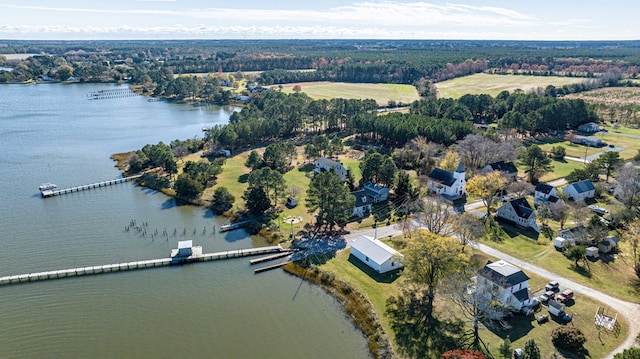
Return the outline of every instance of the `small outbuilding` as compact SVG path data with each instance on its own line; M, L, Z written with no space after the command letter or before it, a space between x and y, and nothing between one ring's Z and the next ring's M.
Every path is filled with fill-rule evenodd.
M298 200L294 197L290 196L289 198L288 196L286 203L285 202L286 207L291 208L293 208L297 206L298 204Z
M178 249L176 253L173 257L177 257L184 258L191 256L192 254L193 241L191 240L188 240L184 241L179 241L178 244Z
M569 239L561 237L556 237L554 240L554 246L556 249L561 251L571 246L575 245L575 242L571 239Z
M548 307L549 313L557 317L563 316L564 312L565 306L562 304L554 300L550 300L548 303Z
M597 247L591 246L586 248L586 256L589 258L594 258L594 259L599 257L599 248Z
M402 254L379 240L367 236L363 236L351 243L351 255L352 255L374 270L379 273L384 273L398 269L403 267L402 261L404 257Z

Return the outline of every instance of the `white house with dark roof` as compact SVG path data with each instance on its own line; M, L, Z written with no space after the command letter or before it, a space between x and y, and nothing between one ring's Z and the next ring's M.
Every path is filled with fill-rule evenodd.
M372 204L374 203L374 199L367 194L366 190L362 190L358 190L350 193L355 197L355 202L353 211L352 216L357 216L361 218L366 217L371 210Z
M363 188L367 195L371 197L374 203L382 202L388 199L389 195L389 188L381 185L370 182L366 182Z
M362 236L354 241L351 245L351 255L352 255L374 270L379 273L384 273L402 268L403 255L394 249L377 239L366 236Z
M575 182L568 185L562 189L563 193L570 199L575 201L584 200L595 197L595 187L591 181L592 180L582 180L584 181Z
M508 201L505 201L497 211L497 217L514 224L519 227L526 228L530 228L539 231L539 228L536 222L537 216L534 210L526 199L527 198L520 198Z
M534 205L537 207L545 203L554 203L558 201L557 192L556 188L548 184L544 183L538 183L534 190Z
M346 169L340 162L323 157L315 159L315 164L314 173L320 173L332 171L338 175L342 182L346 182L347 173Z
M439 168L436 168L429 174L427 184L430 191L450 198L459 198L466 195L466 172L463 168L462 163L461 162L453 173Z
M515 182L517 179L518 170L513 162L498 161L498 162L491 163L482 168L481 173L485 174L491 172L498 171L502 173L507 178Z
M528 285L529 277L519 268L510 263L503 260L493 262L489 261L477 274L477 289L479 304L482 309L491 312L493 319L501 319L501 315L506 313L502 310L493 310L495 307L494 301L500 302L507 310L519 311L534 304L533 297Z

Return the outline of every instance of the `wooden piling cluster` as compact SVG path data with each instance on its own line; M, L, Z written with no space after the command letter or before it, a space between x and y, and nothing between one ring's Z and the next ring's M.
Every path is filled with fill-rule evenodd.
M164 258L103 265L83 267L50 271L22 274L0 277L0 286L72 277L124 271L152 268L174 265L179 265L188 263L209 261L274 253L285 251L281 246L266 246L253 248L232 250L212 253L194 255L187 258Z
M140 178L142 174L110 180L95 183L84 185L67 188L59 190L44 190L40 192L43 198L51 197L59 195L82 191L90 189L99 188L131 181L135 179Z

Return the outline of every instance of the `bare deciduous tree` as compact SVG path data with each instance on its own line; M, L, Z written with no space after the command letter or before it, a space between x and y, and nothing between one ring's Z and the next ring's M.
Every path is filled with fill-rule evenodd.
M445 236L450 236L453 232L452 220L453 216L452 210L441 198L424 198L420 213L417 216L417 222L422 227L433 233Z
M485 235L485 228L483 223L477 218L473 215L469 213L465 212L458 216L453 223L453 230L460 240L464 250L466 246L474 243L481 237Z
M616 180L618 184L614 193L627 208L631 208L640 204L640 171L634 166L623 165L617 169Z

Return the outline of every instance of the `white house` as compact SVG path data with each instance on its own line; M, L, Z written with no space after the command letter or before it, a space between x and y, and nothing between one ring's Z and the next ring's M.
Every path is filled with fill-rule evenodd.
M333 171L337 174L342 182L346 182L347 173L346 169L340 162L323 157L315 159L315 165L314 172L319 173Z
M372 198L374 203L382 202L388 199L389 195L389 190L387 187L377 184L370 182L364 183L364 190L368 196Z
M575 182L570 184L563 188L563 193L570 199L575 201L584 200L595 197L595 188L593 184L590 180L582 180L584 181Z
M481 173L485 174L491 172L495 171L499 171L504 174L504 176L512 181L516 181L517 179L518 170L517 169L513 162L498 161L498 162L491 163L482 168Z
M491 310L495 308L494 301L501 303L507 310L519 311L534 304L533 297L528 285L529 277L519 268L510 263L503 260L493 262L489 261L483 268L478 271L477 282L477 290L480 307L484 310L490 310L490 312L495 319L500 319L505 312L502 310Z
M404 267L403 266L402 261L404 257L402 254L379 240L367 236L363 236L351 243L351 254L379 273L384 273Z
M581 144L586 146L595 147L602 147L603 145L602 139L594 136L589 136L573 135L571 138L571 142L575 144Z
M593 122L589 122L578 126L578 130L582 132L591 133L595 133L599 131L599 126L597 123Z
M545 183L538 183L534 190L534 205L537 207L544 203L550 202L554 203L558 201L557 192L556 188L552 186Z
M357 216L361 218L366 217L371 210L372 205L374 201L372 197L368 196L366 190L362 190L358 190L350 193L355 197L355 203L353 211L352 216Z
M497 212L497 216L502 219L512 223L523 228L530 228L539 231L539 228L536 222L537 215L526 199L527 198L520 198L504 202Z
M463 168L461 163L459 163L458 167L453 173L436 167L428 176L428 189L438 194L451 198L458 198L463 197L466 193L466 172Z
M592 242L588 237L587 229L582 225L566 228L558 231L557 235L570 241L570 245L581 244L591 244Z

